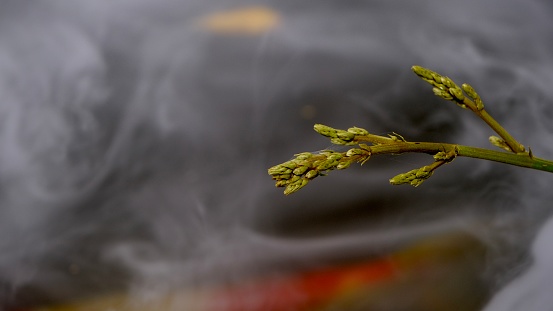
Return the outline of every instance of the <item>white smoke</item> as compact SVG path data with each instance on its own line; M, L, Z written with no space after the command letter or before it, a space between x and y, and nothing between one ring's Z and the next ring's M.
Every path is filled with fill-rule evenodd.
M275 188L265 170L298 152L322 149L328 144L310 129L315 122L339 127L360 126L375 132L397 132L413 140L447 141L487 147L488 128L468 113L433 97L430 90L408 70L417 63L472 85L479 91L492 114L539 157L553 157L552 139L553 57L553 7L546 1L359 1L346 4L340 1L235 1L211 0L113 1L95 0L42 2L6 0L1 3L0 16L0 307L29 306L123 291L142 297L146 293L162 295L175 287L231 282L249 276L381 254L414 239L455 229L469 232L485 244L489 256L481 276L489 291L507 288L492 299L489 310L544 310L547 305L547 277L551 275L548 224L543 228L530 254L527 247L550 212L549 174L459 158L418 189L391 187L386 181L394 174L414 168L420 159L373 159L364 166L316 180L293 196L285 197ZM236 36L214 33L199 26L198 20L207 14L254 5L266 7L280 15L280 24L261 34Z

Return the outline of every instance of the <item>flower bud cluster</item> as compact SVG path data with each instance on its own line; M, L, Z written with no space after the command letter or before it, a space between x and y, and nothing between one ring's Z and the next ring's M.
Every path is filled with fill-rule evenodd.
M511 152L512 151L511 149L505 141L505 140L499 137L495 136L490 136L489 139L490 143L495 146L507 151Z
M333 144L342 145L354 145L358 143L354 140L358 136L368 135L370 133L364 129L356 127L353 127L346 130L335 129L331 127L325 125L319 124L314 124L314 130L320 134L324 136L329 137Z
M309 181L318 176L323 176L329 171L336 169L341 170L349 167L354 162L364 161L371 155L368 151L361 149L349 149L352 150L359 150L359 153L351 154L349 151L344 153L329 150L325 150L315 154L307 152L297 154L295 158L286 162L279 164L268 169L268 173L276 182L276 187L285 187L284 194L288 195L297 191L307 185Z
M423 80L430 84L436 88L440 89L442 87L442 83L441 78L443 77L439 74L426 68L419 66L413 66L412 69L415 74L416 74Z
M437 73L425 68L418 66L413 66L412 69L419 77L433 86L433 90L434 94L447 100L453 101L457 104L463 108L467 108L464 103L465 99L465 95L462 89L453 82L449 77L443 76ZM472 94L477 95L471 87L467 84L469 91L472 90ZM483 108L483 105L480 100L481 107ZM467 93L471 98L473 97Z
M397 175L389 180L392 185L409 184L416 187L423 183L427 179L432 176L434 171L434 167L430 166L423 166L425 167L418 168L402 174Z
M465 83L461 86L465 93L475 102L477 110L481 111L482 110L484 109L484 105L480 97L471 85Z
M441 161L445 163L448 163L454 160L457 155L456 151L452 151L454 152L440 152L436 153L433 157L435 161Z

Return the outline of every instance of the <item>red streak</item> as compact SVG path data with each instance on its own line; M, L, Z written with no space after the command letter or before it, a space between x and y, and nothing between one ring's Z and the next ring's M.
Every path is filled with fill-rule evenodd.
M330 268L313 271L296 276L268 280L225 290L215 294L211 305L207 310L211 311L278 311L293 310L297 311L312 310L337 298L342 294L387 280L394 276L396 269L391 260L384 259L372 262L348 266Z

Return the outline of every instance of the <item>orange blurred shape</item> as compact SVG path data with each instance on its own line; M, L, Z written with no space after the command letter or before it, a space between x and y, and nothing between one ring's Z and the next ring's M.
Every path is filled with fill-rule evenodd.
M225 34L256 35L266 32L274 28L279 24L280 16L277 12L267 7L253 6L232 10L213 13L204 16L200 19L199 24L202 28L215 33Z
M386 259L354 265L322 269L278 280L270 280L236 288L232 288L214 294L211 305L206 308L210 311L253 311L316 310L343 293L371 284L375 285L392 277L395 273L394 263Z

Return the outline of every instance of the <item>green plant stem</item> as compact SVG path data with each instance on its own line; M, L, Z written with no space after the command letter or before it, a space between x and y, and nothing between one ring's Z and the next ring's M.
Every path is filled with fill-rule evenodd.
M476 104L471 100L465 97L462 103L468 108L472 111L480 118L493 130L500 136L514 153L523 153L526 151L524 146L520 143L511 135L484 109L478 109Z
M533 169L550 172L553 173L553 161L551 161L536 157L523 153L516 154L480 148L457 145L458 151L457 155L462 156L487 160Z
M553 172L553 161L543 159L534 157L527 153L521 153L517 154L474 147L454 144L426 142L411 142L397 141L384 137L371 134L357 137L356 141L376 143L377 145L365 147L372 155L385 154L420 153L435 154L439 152L444 152L448 153L453 152L458 156L482 159L497 162L549 172Z

